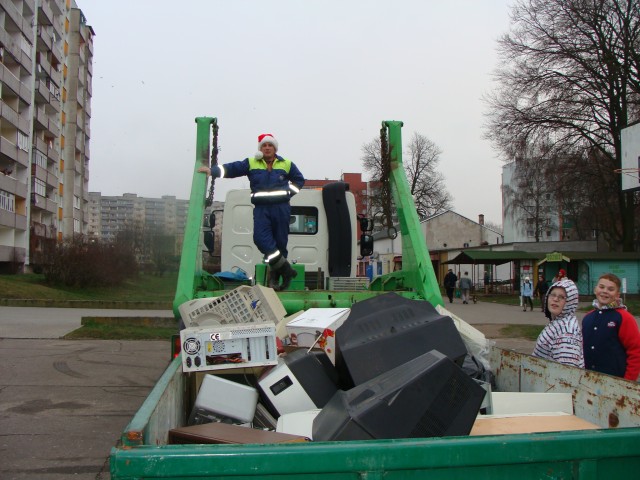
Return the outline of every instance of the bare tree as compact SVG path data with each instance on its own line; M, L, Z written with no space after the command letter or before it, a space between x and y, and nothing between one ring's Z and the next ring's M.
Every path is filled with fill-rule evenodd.
M414 199L419 216L423 218L439 213L451 208L452 197L445 187L443 175L437 171L437 167L441 151L437 145L426 137L415 132L402 159L409 185L410 191ZM375 138L370 142L363 145L362 150L363 156L361 157L363 168L375 182L381 178L383 174L380 138ZM384 200L379 193L369 197L370 207L373 213L381 211Z
M438 146L426 137L415 132L408 147L409 160L405 164L410 190L416 204L420 217L427 217L447 210L451 208L452 195L446 190L443 174L437 171L439 157L442 152Z
M582 151L594 160L590 165L595 169L594 180L616 185L607 195L615 200L614 222L619 226L612 234L614 241L625 250L633 250L635 204L632 193L622 193L619 178L612 170L621 166L620 129L628 125L638 113L640 102L640 3L636 0L516 0L511 12L512 29L499 40L499 51L502 62L496 74L498 89L486 99L490 108L485 134L511 162L514 141L536 142L542 138L552 140L551 146L561 151Z
M503 227L502 225L492 221L484 221L484 226L490 229L495 232L502 234L503 234Z

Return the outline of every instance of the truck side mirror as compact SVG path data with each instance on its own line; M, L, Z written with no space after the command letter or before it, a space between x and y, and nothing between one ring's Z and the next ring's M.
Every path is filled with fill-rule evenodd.
M209 228L213 229L215 226L215 212L212 211L209 215L210 216L205 216L203 222L203 227L205 228Z
M205 231L204 234L204 244L206 247L210 255L213 255L215 244L215 236L213 231Z
M358 219L360 226L360 228L362 232L368 232L372 230L372 221L364 216L360 214L358 215Z
M365 233L362 233L360 239L360 254L362 257L366 256L370 256L373 252L373 247L374 243L373 240L373 236L369 235Z

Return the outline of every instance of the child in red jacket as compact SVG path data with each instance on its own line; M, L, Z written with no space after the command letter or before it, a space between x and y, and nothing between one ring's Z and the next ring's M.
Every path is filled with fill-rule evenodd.
M640 333L636 320L627 310L620 297L621 280L615 275L609 273L601 276L598 281L594 290L596 298L593 302L594 309L584 317L582 322L584 355L585 365L587 369L621 377L633 381L637 381L640 371Z

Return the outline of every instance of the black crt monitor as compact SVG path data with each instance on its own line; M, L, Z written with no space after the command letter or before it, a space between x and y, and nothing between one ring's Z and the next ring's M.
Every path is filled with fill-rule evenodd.
M433 349L437 350L461 366L467 353L466 346L451 317L442 315L427 301L407 299L395 293L388 293L353 304L348 318L336 331L336 368L339 373L342 388L347 389L365 382Z
M419 438L468 435L474 423L486 392L480 385L463 372L459 366L440 352L433 350L347 391L338 391L329 402L314 419L312 434L313 441L369 440L377 439Z

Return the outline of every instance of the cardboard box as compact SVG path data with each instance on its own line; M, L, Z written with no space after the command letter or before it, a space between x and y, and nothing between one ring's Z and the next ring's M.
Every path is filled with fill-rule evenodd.
M209 423L198 425L177 428L169 430L168 441L169 444L267 444L304 442L309 440L302 436L250 428L241 426L222 423Z
M470 433L471 436L480 435L519 434L523 433L552 432L594 429L599 429L600 427L585 420L579 418L574 415L560 414L555 415L550 414L548 415L495 416L485 417L479 416L476 420Z
M286 329L292 346L309 347L316 346L322 348L335 365L335 332L342 324L348 316L350 312L350 308L311 308L287 322Z

